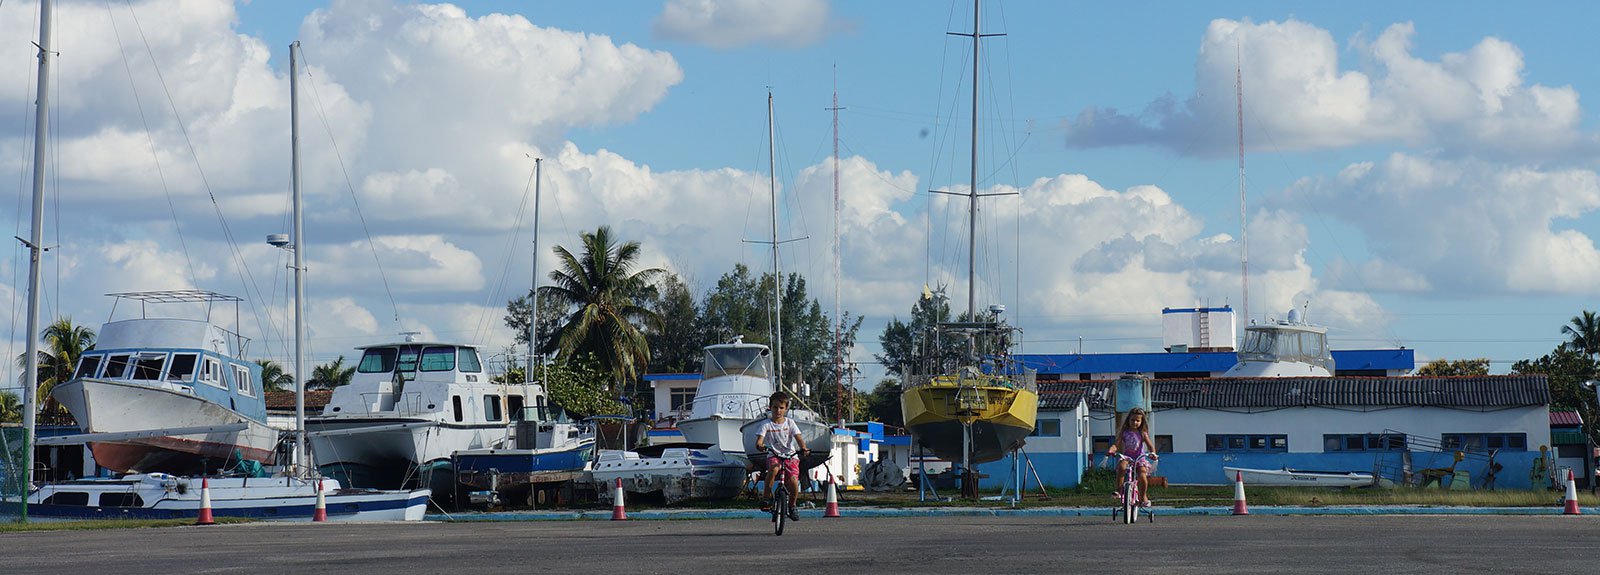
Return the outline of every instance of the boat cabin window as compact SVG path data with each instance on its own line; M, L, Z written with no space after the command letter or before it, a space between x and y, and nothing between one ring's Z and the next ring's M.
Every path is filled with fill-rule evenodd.
M207 384L219 387L225 387L221 381L221 366L218 360L209 357L204 359L201 374L201 381Z
M198 357L196 354L186 354L180 353L173 355L172 360L169 366L167 377L167 381L178 382L187 382L192 380L195 370L196 364Z
M43 502L44 505L88 506L89 496L88 492L58 492L46 498Z
M358 373L386 373L394 371L397 358L397 350L393 348L373 348L365 350L362 358L357 367Z
M1238 356L1241 361L1288 362L1299 362L1327 367L1331 367L1331 354L1326 345L1326 334L1308 331L1276 329L1249 329L1246 333L1245 343L1239 349Z
M768 377L768 350L763 347L728 347L707 349L705 354L703 375L705 379L729 375L744 375L761 378Z
M166 353L141 353L134 361L131 379L142 380L160 380L166 358Z
M108 359L103 377L109 379L118 379L123 378L128 369L129 363L129 355L112 355Z
M507 398L507 413L512 421L519 421L523 420L524 399L522 395L509 395Z
M102 493L100 496L100 507L143 507L142 497L135 493Z
M235 385L238 392L243 395L250 396L254 396L254 387L251 375L248 367L240 365L233 366Z
M405 374L413 374L417 369L419 354L419 349L415 347L407 347L399 350L396 366L396 371Z
M481 363L475 350L471 348L463 348L457 348L457 360L460 372L467 373L477 373L482 372Z
M80 361L73 378L94 377L104 356L98 355L85 355L80 358Z
M502 408L499 396L495 395L484 395L484 416L486 421L497 422L502 420L501 408Z
M455 347L448 347L437 346L424 348L421 355L420 370L426 372L434 372L451 371L455 369L456 359Z
M463 408L461 398L460 396L452 396L453 418L455 422L463 422Z

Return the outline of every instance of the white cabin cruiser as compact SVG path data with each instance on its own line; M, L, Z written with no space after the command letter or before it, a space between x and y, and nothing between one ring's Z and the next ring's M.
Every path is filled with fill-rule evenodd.
M1245 338L1237 353L1238 362L1221 377L1332 377L1336 368L1326 340L1327 328L1301 322L1296 312L1291 309L1286 320L1270 320L1264 324L1247 326Z
M70 411L85 435L75 438L55 438L67 442L88 441L97 465L119 472L158 472L190 474L227 469L247 460L267 465L275 462L280 433L267 425L259 365L244 358L249 339L210 321L209 306L216 302L240 302L239 298L198 289L108 294L118 299L138 301L143 309L149 304L189 304L207 307L206 319L140 317L103 323L94 350L82 353L72 379L52 389L52 396Z
M31 516L61 519L190 519L198 517L202 500L202 484L210 491L208 498L214 517L240 517L267 520L312 521L319 488L323 493L326 518L330 521L421 521L429 495L429 490L385 491L342 487L337 480L287 477L256 478L244 477L178 477L161 473L127 475L114 479L86 479L41 485L29 494L29 512Z
M308 440L319 468L327 476L345 479L348 484L364 487L396 488L408 485L432 486L436 493L453 493L454 477L449 471L451 455L456 451L507 446L515 423L523 418L527 407L543 409L546 401L542 384L501 384L490 381L473 345L408 341L358 348L364 351L351 383L337 388L319 416L307 418Z
M744 343L741 336L726 344L712 345L704 348L702 379L691 406L689 415L677 424L686 442L708 444L729 455L743 455L746 451L742 426L765 416L768 400L775 390L771 378L771 353L766 345Z

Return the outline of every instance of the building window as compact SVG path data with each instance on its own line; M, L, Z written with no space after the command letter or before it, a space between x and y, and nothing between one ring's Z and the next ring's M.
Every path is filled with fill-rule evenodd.
M1173 437L1170 435L1156 435L1154 437L1155 445L1157 453L1173 453Z
M1154 440L1157 453L1169 453L1173 452L1173 437L1170 435L1154 435ZM1103 453L1108 451L1115 436L1094 436L1092 448L1094 453Z
M484 395L484 412L486 421L495 422L501 421L501 405L500 398L496 395Z
M1206 439L1206 452L1287 452L1287 435L1233 435L1207 434Z
M1441 442L1443 449L1458 449L1466 451L1483 452L1494 450L1525 451L1527 447L1526 433L1455 433L1441 435Z
M687 409L692 405L696 394L696 388L671 388L669 401L670 409L675 412Z
M1041 419L1037 421L1034 431L1029 435L1035 437L1061 437L1061 421L1058 419Z
M1094 436L1092 439L1092 451L1095 453L1104 453L1108 452L1113 440L1113 436L1106 435L1108 436Z
M1405 451L1407 447L1406 436L1399 434L1324 434L1324 452L1398 451Z

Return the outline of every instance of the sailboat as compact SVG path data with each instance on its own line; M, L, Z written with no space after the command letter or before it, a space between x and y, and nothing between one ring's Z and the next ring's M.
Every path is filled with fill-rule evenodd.
M767 101L769 132L769 194L771 199L772 233L770 243L772 254L774 285L774 316L773 346L744 342L741 337L729 342L704 347L703 378L691 407L690 416L677 424L688 442L710 444L728 455L746 458L755 469L765 469L766 454L754 447L761 423L768 418L767 408L770 396L785 387L782 380L781 311L781 293L783 281L779 259L777 208L773 122L773 98L769 90ZM797 423L811 455L801 459L801 469L815 467L830 458L832 445L832 428L815 412L800 404L798 395L791 393L794 398L788 417Z
M1004 354L1011 330L993 319L1004 307L991 306L990 322L979 316L976 307L975 247L978 191L977 168L979 71L980 9L974 0L974 33L961 35L972 37L973 46L971 178L966 196L969 202L968 322L938 324L932 338L936 341L950 334L968 338L968 358L953 366L932 350L937 344L924 346L923 359L905 368L901 404L904 422L918 444L945 460L963 464L962 496L975 499L978 479L973 465L999 459L1022 446L1035 427L1038 405L1038 394L1033 371L1007 360Z

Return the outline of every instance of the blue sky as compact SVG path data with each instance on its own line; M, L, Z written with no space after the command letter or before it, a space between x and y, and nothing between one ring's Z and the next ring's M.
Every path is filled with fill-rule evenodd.
M571 244L579 231L606 223L645 245L648 264L672 268L702 291L738 261L765 270L763 250L740 240L767 235L765 94L770 86L776 103L783 236L812 238L785 248L785 269L806 274L825 308L832 309L830 101L838 78L844 201L842 306L868 318L853 358L869 362L884 322L906 312L924 284L948 283L956 300L965 300L964 214L926 188L965 187L970 59L959 33L970 30L970 3L802 1L526 2L132 1L142 40L125 5L65 1L58 12L57 165L51 220L63 222L50 269L49 313L96 325L109 313L108 291L197 287L244 295L260 303L240 329L262 339L266 356L283 357L281 256L257 239L284 229L287 189L287 43L302 40L315 93L302 128L307 163L313 352L320 362L407 329L502 349L511 336L498 322L502 306L529 278L527 217L517 220L532 155L548 157L541 242ZM1499 372L1560 342L1559 327L1600 293L1596 116L1583 96L1599 90L1585 56L1600 48L1587 28L1597 15L1589 3L1208 2L1106 3L1009 1L986 3L984 56L981 188L1022 194L984 201L981 301L1005 303L1025 331L1027 352L1110 351L1149 351L1160 346L1159 308L1239 302L1239 216L1233 85L1235 53L1243 74L1252 262L1251 309L1257 319L1306 303L1338 348L1413 346L1421 359L1490 357ZM18 206L25 204L34 3L8 1L1 12L0 76L0 182L17 182ZM19 249L0 266L5 298L20 292ZM205 193L207 184L240 247L234 257ZM375 244L356 226L351 193L359 200ZM21 236L20 209L5 214ZM21 332L19 306L4 313Z

